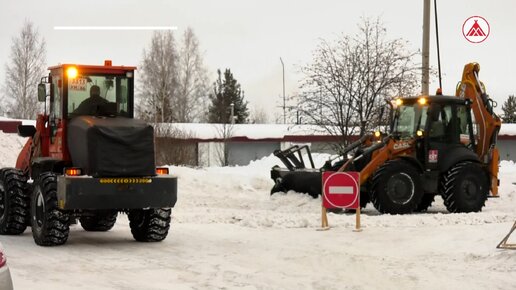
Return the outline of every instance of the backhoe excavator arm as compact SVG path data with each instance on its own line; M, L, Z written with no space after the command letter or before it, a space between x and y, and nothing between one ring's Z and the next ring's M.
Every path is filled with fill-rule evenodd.
M483 85L478 76L480 68L479 63L468 63L464 68L461 82L457 85L456 96L471 100L471 109L474 115L476 124L478 125L478 131L476 135L477 141L476 152L479 158L487 168L490 174L491 184L491 192L493 196L498 196L498 173L499 153L496 146L497 138L501 125L501 118L495 114L493 110L493 102L486 93Z

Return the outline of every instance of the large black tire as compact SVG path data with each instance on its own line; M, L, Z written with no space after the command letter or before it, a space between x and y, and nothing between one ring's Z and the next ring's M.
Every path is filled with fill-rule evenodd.
M31 199L31 223L34 240L39 246L55 246L64 244L67 241L69 233L69 224L70 220L69 215L58 208L56 193L57 178L55 173L45 172L38 177L34 183L34 187Z
M117 217L118 213L117 211L97 211L91 216L86 216L80 217L80 223L83 229L87 231L107 231L111 230L116 222Z
M132 235L136 241L145 242L157 242L165 239L169 231L171 219L171 209L140 209L138 210L130 210L128 216Z
M435 195L433 194L424 194L419 205L417 207L415 211L418 212L426 212L435 200Z
M422 184L418 169L413 166L409 163L403 160L392 160L384 163L375 173L372 180L371 200L375 208L381 213L398 214L405 214L413 212L420 203L423 195L423 191Z
M372 187L371 180L370 178L369 180L367 180L365 184L364 183L365 189L360 191L360 205L362 209L365 208L366 208L367 204L371 202L370 188Z
M487 172L477 163L469 162L460 162L447 171L443 176L441 180L441 192L445 205L449 212L455 213L464 212L464 213L481 211L489 194L489 181Z
M29 218L29 198L27 192L27 178L20 170L11 168L0 169L0 234L5 235L17 235L23 233L26 229Z

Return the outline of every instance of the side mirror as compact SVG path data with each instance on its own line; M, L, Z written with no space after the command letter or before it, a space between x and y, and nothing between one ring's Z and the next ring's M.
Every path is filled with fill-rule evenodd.
M18 135L22 137L32 137L34 136L36 132L36 128L32 125L18 125Z
M38 86L38 101L41 102L45 102L46 100L46 95L47 97L46 90L46 85L42 83L41 82Z

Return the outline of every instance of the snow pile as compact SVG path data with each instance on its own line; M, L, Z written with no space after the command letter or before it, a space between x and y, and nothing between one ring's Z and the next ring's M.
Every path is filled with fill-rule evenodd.
M249 227L267 227L290 228L317 227L320 222L320 212L321 200L311 198L310 196L293 192L280 193L270 196L270 190L274 184L270 177L271 166L282 163L272 155L253 162L247 166L227 167L215 167L196 169L172 166L170 171L179 176L179 190L180 196L175 215L180 223L194 222L203 223L226 223ZM488 200L483 211L479 213L457 214L449 214L443 204L442 200L439 196L427 213L400 216L380 215L370 203L363 211L364 217L363 227L403 227L461 225L475 225L511 222L516 215L515 201L516 196L513 176L516 174L516 165L512 162L502 161L500 173L501 185L499 198ZM332 226L353 228L355 221L354 214L330 214ZM325 154L314 154L314 161L318 168L331 156ZM190 208L205 209L200 211L191 211ZM258 214L249 215L250 210Z
M11 134L0 131L0 138L2 145L0 148L0 161L1 167L13 167L16 165L16 161L19 153L26 142L28 138L20 137L16 134Z

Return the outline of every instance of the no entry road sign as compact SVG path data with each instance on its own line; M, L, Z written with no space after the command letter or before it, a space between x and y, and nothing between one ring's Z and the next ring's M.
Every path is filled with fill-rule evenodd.
M327 171L322 174L323 194L323 206L326 208L340 208L357 209L359 206L359 195L360 191L359 178L359 172L331 172Z

